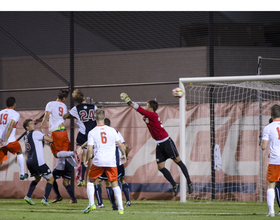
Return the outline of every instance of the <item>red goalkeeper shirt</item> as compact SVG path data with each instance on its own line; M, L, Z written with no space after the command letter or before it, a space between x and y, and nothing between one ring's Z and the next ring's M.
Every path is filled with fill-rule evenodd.
M149 130L152 137L157 141L159 141L169 137L169 136L165 129L164 129L159 117L157 113L148 111L139 106L137 109L138 112L144 116L143 119L147 126Z

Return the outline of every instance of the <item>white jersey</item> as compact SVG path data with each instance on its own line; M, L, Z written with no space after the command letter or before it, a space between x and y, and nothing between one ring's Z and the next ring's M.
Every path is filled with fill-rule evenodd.
M52 132L62 123L66 122L65 121L63 118L63 114L64 116L67 112L67 107L63 102L59 101L50 101L46 106L45 111L46 111L50 112L49 123L49 131Z
M94 157L92 162L95 166L102 167L116 167L116 158L115 154L116 146L116 141L120 140L120 139L115 129L106 125L97 126L89 132L88 137L88 145L93 145L94 147Z
M266 140L269 141L270 151L270 153L269 164L280 165L280 121L276 120L266 126L265 127L263 131L262 140Z
M20 115L20 114L13 109L9 108L3 109L5 110L0 111L0 139L1 137L2 141L5 141L6 134L11 120L14 120L15 122L14 128L13 129L11 133L5 146L12 142L16 141L15 134L16 130L16 126L18 122Z

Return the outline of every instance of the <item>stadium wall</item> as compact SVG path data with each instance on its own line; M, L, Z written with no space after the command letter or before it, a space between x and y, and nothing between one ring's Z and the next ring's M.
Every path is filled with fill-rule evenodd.
M216 172L216 199L233 200L257 201L259 189L258 112L258 103L251 103L247 105L243 105L240 103L222 103L216 105L215 110L217 113L216 117L224 117L227 119L225 125L220 126L216 131L216 144L220 144L223 165L221 170ZM132 200L179 200L179 196L174 198L170 184L157 169L155 158L155 149L156 145L154 141L151 137L141 115L133 109L126 106L124 107L105 107L106 117L110 118L112 127L121 132L128 145L130 150L127 163L125 164L126 176L126 180L130 186ZM209 108L208 104L201 105L187 105L186 110L186 156L187 160L186 163L192 180L194 184L194 194L187 194L187 198L207 199L211 199L211 193L210 146L210 129L207 123L197 128L194 133L192 125L195 121L203 118L206 121L210 121ZM30 182L33 178L29 178L23 181L19 181L19 168L16 162L16 156L9 154L9 158L4 163L0 170L0 185L1 189L0 194L0 198L24 198L27 192ZM179 105L161 105L157 111L165 128L174 141L180 151L179 134ZM32 111L19 111L21 116L17 126L17 131L16 135L19 136L25 131L22 126L24 119L29 118L36 119L42 115L43 110L36 110ZM171 172L176 182L179 182L180 174L178 166L169 159L165 165ZM46 162L52 170L57 162L52 155L49 147L45 146L44 150ZM267 123L270 116L269 112L270 106L274 103L268 102L263 102L263 124ZM46 181L41 181L34 192L33 198L42 198ZM77 188L75 179L75 193L77 198L87 198L86 191L86 187ZM234 123L240 119L253 121L256 125L245 126ZM62 197L66 199L69 198L60 178L58 182ZM229 143L227 141L219 142L219 137L222 133L228 137L220 140L232 140L231 137L237 137L237 140ZM263 168L263 173L266 173L268 158L264 155ZM103 198L107 198L104 183L103 185ZM263 179L263 188L266 189L267 180ZM66 120L66 126L69 134L69 120ZM198 140L204 141L204 146L198 145ZM50 196L50 200L56 197L53 191ZM25 151L22 138L20 142L24 152ZM75 127L75 138L78 130ZM48 133L47 126L43 130ZM268 155L268 149L263 154Z

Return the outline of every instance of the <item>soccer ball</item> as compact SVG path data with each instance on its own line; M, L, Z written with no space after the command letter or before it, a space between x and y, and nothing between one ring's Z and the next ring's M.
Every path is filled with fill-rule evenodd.
M177 98L181 98L183 95L184 94L182 89L178 87L176 89L175 87L172 91L172 95Z

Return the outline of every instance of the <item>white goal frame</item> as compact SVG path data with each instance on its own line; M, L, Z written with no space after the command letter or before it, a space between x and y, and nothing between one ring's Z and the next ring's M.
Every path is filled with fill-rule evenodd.
M211 77L195 77L183 78L179 78L179 87L184 91L184 95L180 98L179 102L180 120L180 156L182 161L186 164L186 157L185 140L186 142L185 135L186 128L185 125L186 121L185 114L186 101L185 92L185 84L191 83L195 84L196 83L208 83L223 82L244 81L265 81L280 80L280 75L252 75L250 76L233 76ZM180 202L186 202L186 180L184 176L181 171L180 176ZM262 168L261 166L260 169Z

